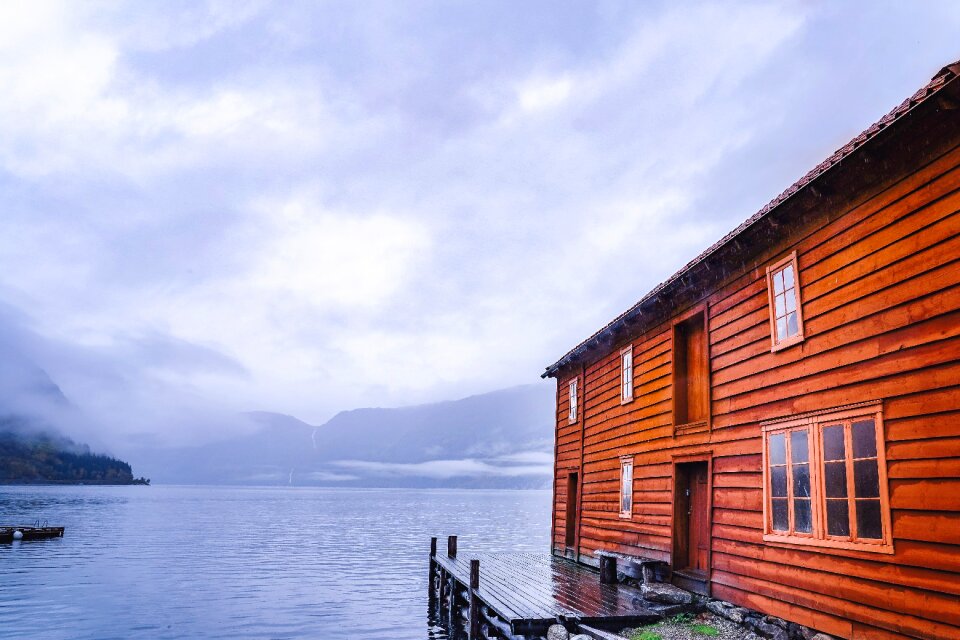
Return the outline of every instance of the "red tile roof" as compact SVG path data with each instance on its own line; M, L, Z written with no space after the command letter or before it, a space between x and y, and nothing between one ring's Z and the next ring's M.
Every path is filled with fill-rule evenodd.
M638 314L645 304L670 288L694 267L710 257L768 214L872 139L879 133L911 111L918 105L928 100L954 78L960 76L960 60L941 69L929 83L831 155L741 224L686 265L665 281L658 285L631 307L568 352L555 363L547 367L542 377L551 376L561 367L574 361L591 346L595 344L614 331L628 319Z

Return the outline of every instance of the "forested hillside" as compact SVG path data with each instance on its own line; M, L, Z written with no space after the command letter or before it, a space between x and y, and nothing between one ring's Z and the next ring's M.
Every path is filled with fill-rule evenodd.
M13 430L4 430L4 424L0 422L0 484L145 484L150 482L142 478L134 479L130 465L122 461L109 456L92 453L86 445L80 445L67 438L42 433L38 434L21 433Z

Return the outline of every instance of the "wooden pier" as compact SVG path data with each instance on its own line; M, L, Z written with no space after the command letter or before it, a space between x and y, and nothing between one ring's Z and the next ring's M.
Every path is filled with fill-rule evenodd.
M22 540L33 540L60 537L64 536L64 527L36 526L0 526L0 543L8 543L16 539L15 533L19 531L22 535Z
M431 539L430 572L430 604L453 634L461 628L469 640L497 638L513 639L542 637L550 625L563 624L569 628L585 625L600 627L624 627L644 624L660 619L660 614L648 608L639 589L612 581L602 582L600 573L582 564L547 554L481 554L457 555L457 536L450 536L445 553L437 553L437 538Z

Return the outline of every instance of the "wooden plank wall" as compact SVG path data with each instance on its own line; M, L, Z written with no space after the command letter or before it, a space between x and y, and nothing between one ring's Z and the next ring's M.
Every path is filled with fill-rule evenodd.
M584 422L582 379L578 371L578 409L576 422L569 423L569 382L575 376L568 376L561 382L558 388L556 443L554 485L554 525L553 529L554 547L562 552L565 548L566 524L566 507L569 499L577 500L577 496L567 497L567 477L570 472L579 472L580 466L582 429ZM582 487L582 473L579 487Z
M671 335L669 322L633 338L636 400L620 406L618 343L606 357L587 365L580 384L584 434L580 552L588 559L598 548L669 560L671 543L671 456L710 450L713 456L711 587L714 596L847 638L960 638L960 159L958 147L866 200L798 233L707 296L712 386L712 432L674 437L671 420ZM895 555L768 545L762 542L761 438L759 421L882 398ZM798 253L806 341L772 354L764 267L795 248ZM559 376L558 468L577 468L580 454L579 425L567 425L566 392L569 374ZM635 454L634 512L631 520L618 518L619 455ZM555 509L557 545L563 544L566 475L558 473Z

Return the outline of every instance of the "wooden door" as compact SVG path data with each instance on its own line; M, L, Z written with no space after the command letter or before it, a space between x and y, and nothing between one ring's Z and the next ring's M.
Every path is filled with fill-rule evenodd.
M706 574L708 570L708 558L710 542L710 520L708 510L708 498L707 467L706 463L692 464L688 475L689 507L688 539L687 550L687 569Z
M673 566L675 570L705 578L708 574L709 566L710 532L710 511L708 466L707 461L677 464L675 475L674 533Z
M576 533L578 517L578 473L572 472L568 474L567 482L566 520L565 543L566 547L571 548L575 547L576 541Z

